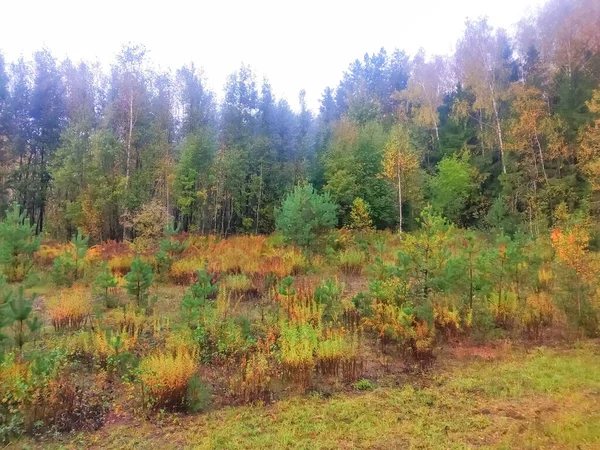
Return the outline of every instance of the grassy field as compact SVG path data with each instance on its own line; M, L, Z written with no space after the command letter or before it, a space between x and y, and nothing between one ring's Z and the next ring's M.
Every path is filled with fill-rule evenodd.
M363 448L378 449L400 448L443 449L481 448L500 449L598 449L600 445L600 348L598 341L589 341L570 348L536 348L529 350L506 350L484 359L467 352L444 358L444 362L398 386L380 386L371 391L339 393L327 398L317 394L280 401L273 404L226 408L194 416L161 415L152 422L134 418L117 421L96 432L60 436L57 440L19 441L8 448L106 448L115 449L216 448L239 449L288 448L307 449Z

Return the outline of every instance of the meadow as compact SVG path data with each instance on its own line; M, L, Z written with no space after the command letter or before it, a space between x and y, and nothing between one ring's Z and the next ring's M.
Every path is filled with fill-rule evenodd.
M26 447L179 448L420 448L594 448L599 444L599 379L597 252L590 250L590 235L580 223L556 229L544 237L492 235L456 228L426 208L421 217L421 229L403 234L367 229L330 231L320 236L320 251L288 244L281 234L233 236L226 239L182 233L168 225L159 239L103 243L92 246L80 231L69 243L43 242L14 215L12 242L18 255L5 266L2 281L2 361L0 367L0 438L10 445Z

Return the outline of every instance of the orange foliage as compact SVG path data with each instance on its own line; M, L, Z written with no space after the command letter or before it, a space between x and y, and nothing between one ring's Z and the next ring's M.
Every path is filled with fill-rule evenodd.
M592 281L596 274L597 267L590 261L588 247L590 239L588 231L580 225L575 225L571 231L565 232L559 228L554 229L551 235L552 245L560 261L572 269L586 282Z

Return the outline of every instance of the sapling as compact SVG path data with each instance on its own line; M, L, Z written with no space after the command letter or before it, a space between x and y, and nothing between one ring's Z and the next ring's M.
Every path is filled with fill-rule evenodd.
M136 298L137 306L142 307L147 306L147 302L150 288L152 286L153 278L153 274L150 265L143 262L139 256L132 261L130 272L124 277L126 284L126 289L128 293Z

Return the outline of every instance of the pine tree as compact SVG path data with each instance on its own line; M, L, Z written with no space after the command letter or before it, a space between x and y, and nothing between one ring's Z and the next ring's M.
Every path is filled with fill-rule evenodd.
M71 285L83 275L83 271L84 259L88 248L89 236L84 237L80 228L79 228L76 234L72 237L71 241L72 247L65 249L63 254L56 258L53 263L53 276L56 283L60 285Z
M138 255L132 262L130 271L124 278L126 282L125 286L128 293L136 298L137 306L146 308L149 294L149 290L153 282L153 275L151 266L143 262Z
M12 293L11 297L8 302L9 310L9 319L11 320L14 332L14 340L19 349L19 353L21 360L23 355L23 345L29 340L33 334L41 328L41 323L37 316L32 316L32 306L35 299L35 295L27 299L24 294L24 289L21 285L17 291Z
M180 231L181 227L180 225L175 228L173 219L172 218L163 230L164 235L164 239L161 240L159 250L156 256L157 265L161 274L167 273L176 255L177 255L184 251L186 247L186 242L174 239L174 236Z
M26 217L24 212L20 213L20 208L18 204L14 203L11 209L6 211L6 217L4 221L0 222L0 264L4 269L4 273L10 282L23 280L33 264L33 254L39 249L40 243L39 239L35 234L35 226L30 226L25 223Z
M276 221L277 227L288 241L301 246L314 248L319 238L327 231L334 227L337 222L336 212L338 208L331 200L328 193L318 194L311 185L307 184L302 186L298 186L286 198L277 214Z
M197 271L198 281L192 285L191 285L182 302L182 307L188 315L188 323L191 327L196 322L200 316L202 308L206 305L207 300L218 291L218 285L211 283L211 278L206 269Z
M96 278L94 284L98 289L102 290L106 307L110 308L111 306L109 294L109 289L116 287L118 284L117 280L111 272L108 264L104 263L102 267L100 272Z

